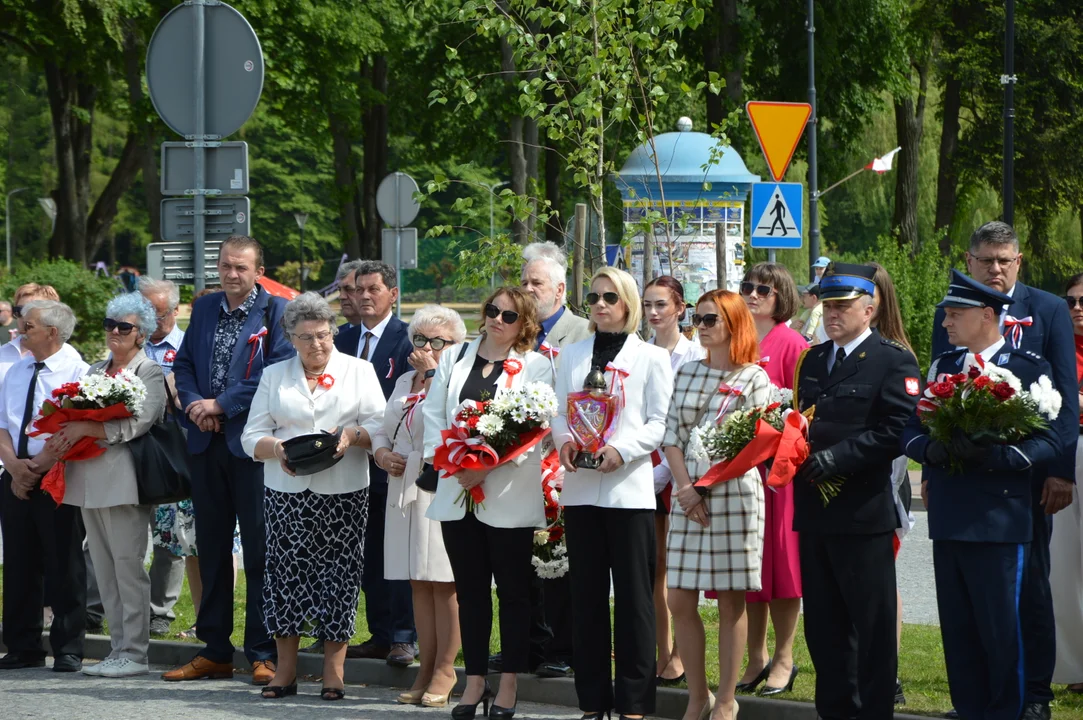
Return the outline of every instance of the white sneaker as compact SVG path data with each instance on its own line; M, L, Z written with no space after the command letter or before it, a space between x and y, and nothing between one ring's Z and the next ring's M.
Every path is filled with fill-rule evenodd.
M149 665L144 663L140 663L130 659L121 657L114 660L104 667L102 669L100 673L101 677L117 678L148 674L149 672Z
M95 664L91 665L84 665L82 669L82 674L90 676L101 676L105 667L115 662L116 658L107 658Z

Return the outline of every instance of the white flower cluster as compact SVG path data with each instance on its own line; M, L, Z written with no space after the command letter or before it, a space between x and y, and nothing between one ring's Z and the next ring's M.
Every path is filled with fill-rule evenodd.
M780 409L793 409L793 389L779 388L771 384L771 404L780 403Z
M553 560L546 561L534 555L531 559L532 564L538 577L542 579L554 579L562 577L568 572L568 564L567 551L566 547L563 543L555 544L552 550Z
M695 427L691 432L690 437L685 454L687 458L699 462L705 462L711 459L706 447L709 438L711 437L717 428L709 426Z
M499 415L518 424L533 422L539 427L548 427L551 419L557 415L558 403L555 393L549 385L539 382L533 382L516 389L501 389L487 407L490 414ZM481 424L479 420L479 432Z
M1018 393L1022 392L1022 384L1018 377L1010 371L988 362L982 370L982 374L988 376L994 383L1005 382Z
M113 376L102 374L85 375L79 382L80 390L77 399L93 403L99 407L106 407L122 402L133 416L139 416L146 397L146 386L138 376L126 369Z
M498 415L488 413L479 417L476 428L479 433L486 437L491 437L500 433L504 427L504 420Z
M1042 375L1037 382L1031 384L1029 390L1030 397L1037 406L1039 411L1051 422L1055 420L1059 413L1062 405L1062 398L1060 394L1053 386L1048 376Z

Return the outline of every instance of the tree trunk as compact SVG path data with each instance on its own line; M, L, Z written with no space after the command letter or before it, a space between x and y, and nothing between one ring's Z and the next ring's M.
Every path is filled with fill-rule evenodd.
M388 78L387 58L381 55L373 56L371 63L361 60L361 83L368 85L370 95L375 94L376 100L372 102L363 101L361 114L364 139L361 200L363 231L360 253L362 257L376 257L381 254L381 224L376 205L376 194L379 184L388 173L388 108L387 104Z
M97 199L86 223L86 258L93 258L108 235L112 224L117 215L119 200L130 187L139 171L144 155L144 137L133 130L129 132L123 149L116 165L104 189Z
M897 171L893 227L898 229L900 246L907 247L915 253L921 248L917 220L918 186L918 170L920 147L923 131L929 64L927 60L918 68L919 80L918 96L916 100L911 95L895 97L894 102L897 140L901 148Z
M129 97L129 105L132 109L130 121L143 146L140 161L146 206L149 218L153 242L161 242L161 203L160 180L158 172L156 138L152 121L148 121L150 107L142 88L142 67L144 52L132 27L127 27L124 39L124 54L125 72Z
M354 258L361 256L360 216L357 204L357 181L349 124L337 113L331 112L328 116L331 134L334 161L335 189L334 194L339 211L341 232L347 253Z
M70 244L77 239L82 244L85 228L85 217L79 214L75 152L72 135L73 112L72 79L51 62L44 62L44 68L47 85L47 93L51 111L57 169L57 187L55 195L57 206L57 215L53 233L49 241L49 255L54 258L67 256Z
M709 72L716 72L725 82L725 89L717 95L708 91L705 96L707 117L707 133L713 132L714 128L724 122L727 116L727 105L731 108L739 105L743 97L743 80L744 54L738 17L738 0L714 0L704 23L703 49L705 80L709 82Z
M940 240L940 249L943 254L948 254L951 249L951 240L946 231L952 226L957 205L958 177L956 158L959 143L960 123L960 112L962 104L962 81L957 77L949 76L945 83L942 104L942 131L939 152L936 205L934 227L937 231L944 230L945 234Z
M530 214L526 220L527 232L526 242L532 242L535 238L538 206L537 195L539 188L539 145L538 141L539 135L537 121L529 117L524 117L524 130L523 147L526 164L527 190L530 198Z
M560 215L562 199L560 183L563 160L553 141L548 140L545 150L545 191L550 213L546 222L545 235L546 240L562 246L565 244L564 229L564 224Z
M508 153L511 178L510 187L517 196L527 196L528 165L524 144L524 117L511 109L508 120ZM500 38L501 57L501 72L509 97L508 107L514 108L516 104L518 74L514 59L513 48L505 36ZM520 217L512 216L512 238L517 243L524 244L528 242L529 230L528 224Z

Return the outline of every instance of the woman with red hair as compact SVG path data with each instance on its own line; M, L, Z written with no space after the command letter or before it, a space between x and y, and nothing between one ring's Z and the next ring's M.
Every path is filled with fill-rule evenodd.
M758 345L752 314L737 293L716 289L699 298L693 320L707 359L684 365L676 374L663 447L672 471L677 502L673 503L667 555L669 599L687 677L689 699L683 720L698 720L710 713L713 720L730 720L736 716L735 688L745 647L738 628L744 616L746 592L760 590L765 513L763 484L755 467L736 479L699 489L693 486L708 470L712 463L685 456L693 428L722 422L733 412L769 405L772 387L766 372L757 365ZM705 632L698 610L699 592L717 591L719 622L719 680L717 706L708 689L705 671Z

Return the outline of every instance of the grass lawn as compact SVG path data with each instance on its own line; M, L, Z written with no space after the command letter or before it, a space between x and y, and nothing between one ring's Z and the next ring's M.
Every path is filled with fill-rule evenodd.
M939 715L951 708L941 643L939 627L907 624L903 628L902 648L899 660L899 674L903 682L907 699L906 711L918 714ZM802 618L798 628L794 652L796 662L801 668L792 693L783 699L812 702L814 698L815 674L804 640ZM718 614L714 604L701 608L707 636L707 669L710 686L718 687L717 645ZM1083 695L1070 695L1058 689L1058 696L1052 706L1055 720L1083 720ZM177 619L173 624L170 639L179 640L176 634L189 628L196 621L186 580L183 591L175 609ZM234 623L233 644L239 648L243 645L245 575L239 571L234 603ZM362 594L353 642L363 642L368 636L364 615L364 598ZM494 627L490 646L495 653L500 648L495 616L496 599L494 593ZM0 566L0 596L3 591L3 574ZM313 641L305 638L301 644L306 647ZM768 642L773 646L773 635Z

